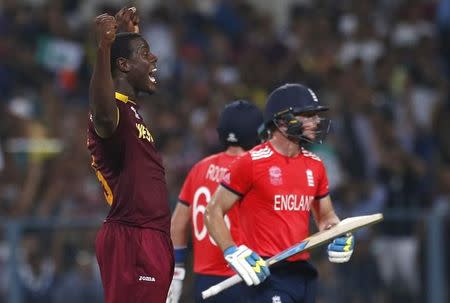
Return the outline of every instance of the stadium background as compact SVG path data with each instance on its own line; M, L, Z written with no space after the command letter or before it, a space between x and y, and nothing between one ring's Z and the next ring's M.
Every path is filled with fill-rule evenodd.
M263 107L268 91L285 82L303 82L314 88L322 102L331 106L332 131L323 145L312 148L324 161L328 169L332 194L339 217L379 212L386 214L386 223L357 234L356 250L350 264L334 265L327 262L324 249L315 250L314 261L321 274L318 303L337 302L448 302L449 269L450 141L450 99L448 78L450 74L450 0L390 0L295 1L145 0L132 2L92 0L1 0L0 8L0 303L102 302L101 288L93 249L96 230L107 211L100 187L92 170L85 145L89 79L95 51L91 23L95 15L105 12L113 13L124 4L136 4L141 18L141 30L157 56L160 91L156 96L143 97L142 112L164 157L172 208L186 172L197 160L219 149L215 128L219 111L231 99L246 98ZM191 302L189 287L191 281L187 280L183 302Z

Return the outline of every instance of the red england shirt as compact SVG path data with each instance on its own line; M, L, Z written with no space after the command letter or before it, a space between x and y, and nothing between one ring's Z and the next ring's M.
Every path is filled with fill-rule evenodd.
M207 275L230 276L234 274L233 270L229 268L221 250L216 244L208 233L203 218L206 207L222 179L228 172L228 165L237 158L222 152L203 159L194 166L189 173L184 183L181 191L179 195L179 202L191 207L191 211L194 257L194 272ZM228 212L225 217L225 221L230 231L235 242L239 245L240 241L238 227L238 204L235 204Z
M229 174L221 183L224 187L241 196L239 214L242 237L246 245L263 257L270 257L301 241L309 236L309 230L310 210L312 202L328 195L328 181L323 163L316 155L302 148L300 153L294 157L285 156L277 152L269 141L257 146L234 161L229 170ZM292 261L309 259L309 253L303 253L288 259Z

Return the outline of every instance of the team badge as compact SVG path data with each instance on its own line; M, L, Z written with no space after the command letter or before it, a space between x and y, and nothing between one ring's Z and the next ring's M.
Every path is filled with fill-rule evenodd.
M308 169L306 170L306 174L308 185L309 187L313 187L315 186L313 174L312 170Z
M276 166L273 166L269 168L269 173L270 183L273 185L280 185L283 183L282 178L282 172L280 168Z

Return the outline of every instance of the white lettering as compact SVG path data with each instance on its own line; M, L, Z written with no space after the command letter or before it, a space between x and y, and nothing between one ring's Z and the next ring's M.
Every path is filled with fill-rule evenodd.
M214 182L219 183L221 182L224 176L228 171L228 169L223 167L218 166L211 164L208 168L205 178L210 180Z
M274 200L274 210L278 211L281 210L281 205L280 207L281 201L280 202L281 195L275 195Z
M211 192L207 187L203 186L198 188L194 194L193 200L192 217L192 222L194 233L195 238L199 241L201 241L206 238L207 234L207 229L203 221L203 219L206 209L207 204L211 201ZM225 223L228 229L232 228L231 227L231 223L228 214L224 216ZM208 238L213 245L217 245L210 235Z
M150 276L141 276L143 275L139 276L139 281L155 282L157 280L154 277Z
M287 195L274 195L274 211L310 211L310 206L314 199L314 196L302 195L289 194Z

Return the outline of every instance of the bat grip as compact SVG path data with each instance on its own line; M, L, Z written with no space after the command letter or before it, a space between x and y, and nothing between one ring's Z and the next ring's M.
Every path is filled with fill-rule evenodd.
M228 288L237 284L242 281L242 278L238 275L237 274L217 284L212 286L206 290L205 289L202 293L202 299L206 299L219 293Z

